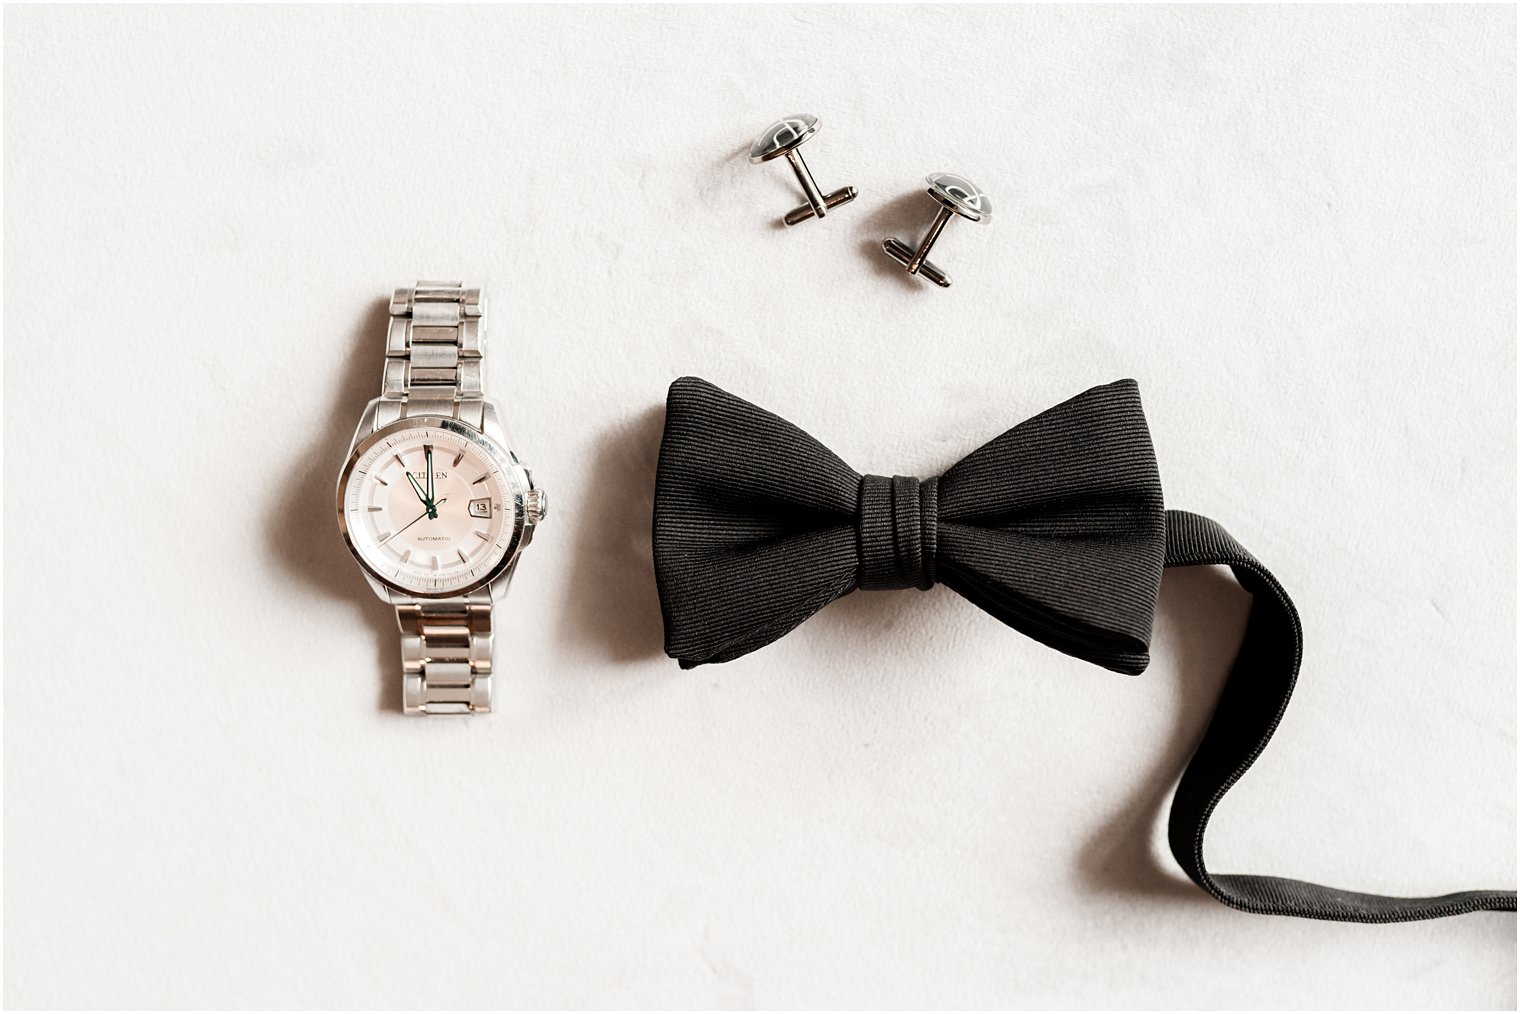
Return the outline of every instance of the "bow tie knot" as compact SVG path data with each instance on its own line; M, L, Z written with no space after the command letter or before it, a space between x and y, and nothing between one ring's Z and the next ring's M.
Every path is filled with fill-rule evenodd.
M916 588L927 590L935 584L934 569L938 530L938 478L922 479L906 476L863 475L861 479L858 528L859 588L869 590Z

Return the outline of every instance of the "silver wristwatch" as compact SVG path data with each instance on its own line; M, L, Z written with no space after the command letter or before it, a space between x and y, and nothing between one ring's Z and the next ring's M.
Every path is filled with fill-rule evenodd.
M490 711L492 698L492 607L505 593L521 553L546 513L545 495L511 449L494 403L483 397L482 382L486 305L481 291L455 282L425 282L395 292L390 308L382 394L365 408L337 485L338 525L375 593L395 606L401 634L403 709L406 714L458 714Z

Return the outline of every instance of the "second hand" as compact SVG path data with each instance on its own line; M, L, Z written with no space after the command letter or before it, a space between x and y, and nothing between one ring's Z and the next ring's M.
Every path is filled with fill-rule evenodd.
M431 516L436 517L436 507L442 505L447 499L446 497L432 505L420 515L405 526L380 541L377 545L384 545L424 518Z

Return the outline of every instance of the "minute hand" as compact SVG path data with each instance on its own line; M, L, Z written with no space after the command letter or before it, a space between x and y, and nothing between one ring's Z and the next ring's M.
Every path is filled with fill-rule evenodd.
M436 516L436 507L446 502L447 498L445 497L436 504L430 506L430 508L409 523L379 542L378 545L383 545L391 540L424 518L431 515Z

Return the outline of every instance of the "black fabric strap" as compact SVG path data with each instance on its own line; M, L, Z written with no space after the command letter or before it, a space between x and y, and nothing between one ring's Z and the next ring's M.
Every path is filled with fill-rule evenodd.
M1204 865L1203 850L1207 822L1219 801L1254 762L1273 735L1291 697L1302 657L1302 630L1295 607L1275 577L1216 522L1189 512L1168 510L1165 567L1226 565L1254 599L1242 645L1201 743L1184 772L1171 809L1168 837L1172 854L1193 881L1222 903L1252 913L1368 923L1406 922L1483 911L1515 911L1516 892L1504 890L1478 890L1424 898L1391 897L1346 891L1306 882L1269 876L1212 874Z

